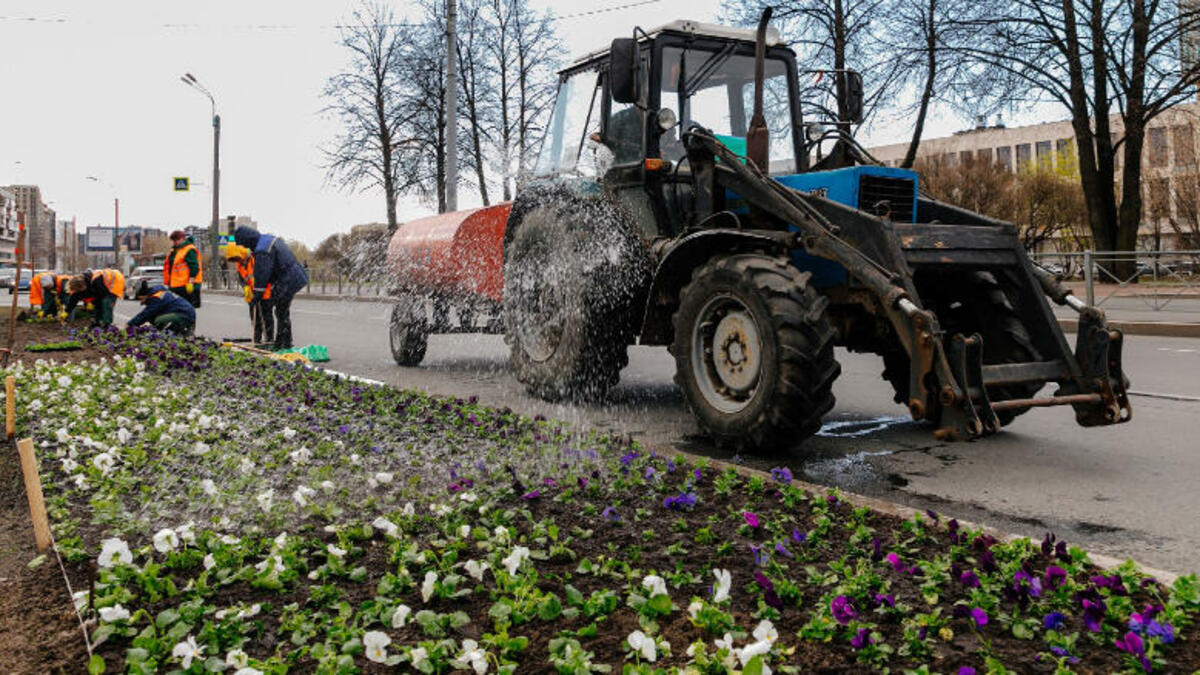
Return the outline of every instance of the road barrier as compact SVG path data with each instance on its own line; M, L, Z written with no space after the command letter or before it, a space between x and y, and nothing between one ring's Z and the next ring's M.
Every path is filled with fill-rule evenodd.
M1087 305L1100 306L1113 297L1136 297L1155 311L1162 310L1174 300L1181 298L1200 298L1200 250L1115 252L1090 250L1078 252L1044 253L1030 254L1034 261L1066 281L1081 280ZM1124 272L1117 272L1117 268L1124 268Z

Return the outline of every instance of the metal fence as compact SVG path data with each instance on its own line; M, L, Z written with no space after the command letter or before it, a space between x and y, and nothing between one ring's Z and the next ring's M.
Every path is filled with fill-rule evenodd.
M1136 297L1153 310L1161 310L1174 300L1185 297L1194 298L1200 296L1200 250L1178 251L1141 251L1127 252L1093 251L1030 254L1034 261L1067 281L1082 281L1087 305L1098 306L1115 297Z
M363 297L383 297L388 295L389 284L385 281L359 278L330 271L309 270L309 284L301 291L300 296ZM241 290L241 282L235 270L220 269L212 273L205 273L213 278L211 282L206 275L206 286L222 290Z

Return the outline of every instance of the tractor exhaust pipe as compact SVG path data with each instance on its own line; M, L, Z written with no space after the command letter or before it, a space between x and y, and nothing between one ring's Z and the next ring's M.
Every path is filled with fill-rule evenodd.
M758 23L756 41L754 89L754 106L752 118L747 133L747 158L764 174L769 174L769 130L766 124L763 109L766 35L769 21L774 9L768 5L763 12Z

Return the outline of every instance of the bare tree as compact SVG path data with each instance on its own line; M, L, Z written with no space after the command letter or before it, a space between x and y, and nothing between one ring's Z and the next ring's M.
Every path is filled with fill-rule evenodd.
M410 38L406 26L397 23L392 10L381 4L366 1L354 11L352 20L342 29L341 44L349 53L349 63L346 69L328 79L324 92L327 103L324 111L341 121L342 130L330 148L325 149L327 179L345 190L381 190L385 199L388 228L393 231L397 226L396 199L408 186L408 181L401 174L396 156L401 124L405 117L398 92L401 57Z
M490 132L497 125L494 119L497 97L492 84L496 63L490 56L487 45L495 40L495 26L485 18L483 0L460 0L457 29L457 57L461 80L459 108L460 114L466 133L459 136L466 152L461 154L473 165L477 185L483 205L489 205L488 180L485 174L486 159L483 150L491 143Z
M1086 202L1093 243L1098 249L1131 251L1135 248L1142 209L1141 184L1143 150L1147 124L1170 107L1194 95L1200 71L1194 57L1181 59L1180 46L1200 28L1200 11L1190 4L1150 0L1013 0L968 23L976 37L956 49L976 62L990 89L1015 102L1056 101L1069 111L1079 151L1079 178ZM1113 189L1115 174L1115 152L1123 145L1123 171L1119 206ZM1109 118L1116 111L1122 120L1123 136L1116 139ZM1121 268L1117 276L1129 276Z

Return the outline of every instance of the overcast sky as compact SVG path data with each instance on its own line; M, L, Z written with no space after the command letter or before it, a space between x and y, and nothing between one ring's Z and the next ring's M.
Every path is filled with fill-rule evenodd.
M77 217L80 226L112 223L114 196L120 197L120 223L171 229L185 225L208 225L211 215L212 129L208 99L179 81L182 73L191 72L214 93L221 118L221 213L255 217L262 229L314 245L329 234L359 223L384 221L383 201L377 193L346 194L326 185L319 146L333 137L337 127L320 115L322 85L346 63L335 25L347 20L357 0L204 0L186 3L157 0L0 0L0 184L35 183L61 218ZM711 21L719 8L718 0L652 0L637 7L619 8L639 0L532 0L539 9L552 6L558 16L616 7L614 11L559 20L558 30L574 56L601 47L613 37L628 35L633 24L652 27L680 17ZM927 136L945 135L963 123L942 117L927 128ZM893 142L905 129L875 130L867 139L873 142ZM401 221L431 212L419 203L403 203ZM190 176L194 188L188 193L172 192L172 177ZM460 189L460 206L470 205L470 191ZM397 14L411 13L407 3L395 2Z

